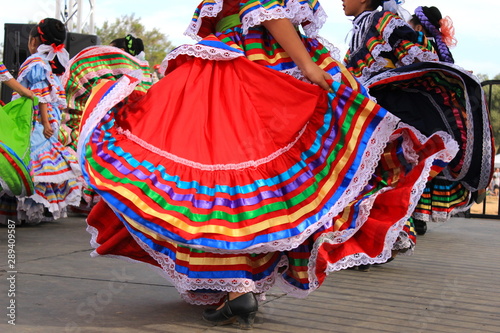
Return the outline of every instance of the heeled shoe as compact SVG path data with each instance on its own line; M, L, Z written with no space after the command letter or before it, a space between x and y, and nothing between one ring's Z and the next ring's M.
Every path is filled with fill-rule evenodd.
M247 293L232 300L226 300L223 307L219 309L208 309L203 312L203 319L215 325L225 325L233 323L238 319L240 329L252 329L254 321L258 308L258 301L253 293Z

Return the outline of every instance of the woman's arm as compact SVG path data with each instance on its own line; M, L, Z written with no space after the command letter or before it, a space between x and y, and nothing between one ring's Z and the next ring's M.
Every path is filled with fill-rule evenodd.
M33 99L33 98L35 95L33 92L21 85L18 81L13 78L4 82L7 86L17 92L19 95Z
M312 82L317 84L325 90L329 90L330 87L326 80L331 79L331 76L320 68L317 64L313 62L310 56L291 22L287 19L266 20L262 24L273 36L297 65L306 78Z
M39 107L41 118L41 122L44 128L43 133L46 139L50 138L54 133L54 131L50 125L48 117L47 103L39 103Z

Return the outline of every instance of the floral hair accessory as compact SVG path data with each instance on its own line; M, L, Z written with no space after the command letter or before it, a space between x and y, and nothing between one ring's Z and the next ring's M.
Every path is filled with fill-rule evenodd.
M440 26L440 30L442 35L443 42L449 47L453 47L457 45L457 41L455 37L455 30L453 24L453 22L449 16L445 17L439 21Z

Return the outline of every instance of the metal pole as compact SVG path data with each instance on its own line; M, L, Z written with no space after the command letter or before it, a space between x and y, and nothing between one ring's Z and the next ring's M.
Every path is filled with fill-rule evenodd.
M69 0L68 5L68 19L67 23L68 31L73 31L75 26L73 22L74 22L74 17L73 19L74 13L74 2L73 0Z
M95 0L89 0L90 6L89 26L89 33L93 35L95 32L94 14L95 12Z
M61 16L61 0L56 0L55 15L54 17L57 18L61 18L62 14Z
M77 28L76 32L78 33L82 33L82 17L83 9L82 0L77 0Z

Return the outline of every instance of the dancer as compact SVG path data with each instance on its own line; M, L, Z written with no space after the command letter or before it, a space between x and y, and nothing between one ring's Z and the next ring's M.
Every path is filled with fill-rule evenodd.
M441 15L437 8L418 7L412 21L416 28L422 23L426 32L431 31L436 42L435 47L430 47L423 36L414 30L396 14L400 7L396 1L379 1L343 0L344 11L347 16L354 16L355 31L345 58L348 68L359 80L370 88L370 94L376 98L378 103L399 117L407 124L414 126L424 134L429 135L439 130L446 131L459 143L460 149L458 154L442 173L429 182L413 215L415 219L417 233L425 234L427 221L447 221L451 215L467 210L473 202L471 192L482 191L488 186L492 171L493 146L489 117L479 80L468 72L447 63L454 63L445 41L453 41L452 30L448 22L441 33L438 25ZM383 5L388 10L378 11L377 8Z
M65 26L58 19L46 18L39 23L31 30L28 43L28 47L31 54L22 65L18 77L19 83L33 91L39 99L39 114L34 115L33 130L25 134L30 140L31 145L30 152L30 168L34 184L34 191L33 195L18 197L18 219L27 223L36 223L53 220L66 216L66 210L68 205L78 205L80 200L80 189L75 179L80 175L80 169L75 157L58 141L59 126L61 118L61 109L65 108L66 104L64 91L57 75L64 72L64 66L68 60L68 55L63 45L66 34ZM21 97L15 93L12 100Z
M474 201L471 198L470 192L463 184L458 181L449 181L442 175L440 175L429 182L416 208L414 222L417 234L422 235L426 233L427 229L427 221L432 221L437 214L451 216L459 212L468 210ZM454 36L454 29L452 21L449 17L443 18L441 13L437 7L417 7L409 23L415 31L420 33L421 43L438 55L440 61L454 63L454 60L449 48L455 46L457 42ZM442 217L436 220L442 220Z
M454 35L455 29L454 31L453 23L450 17L443 18L440 10L436 7L419 6L415 10L415 12L409 22L410 26L416 31L421 33L426 38L420 37L422 41L421 44L425 44L426 39L433 51L438 55L440 61L451 63L455 63L449 48L456 46L457 42Z
M145 61L144 45L142 39L135 37L129 34L122 38L118 38L113 40L109 45L119 48L123 50L129 54L136 57L141 60Z
M80 125L84 109L87 102L92 93L92 89L101 84L103 80L118 80L122 75L131 73L138 70L142 75L141 82L135 87L135 93L139 96L143 95L152 85L152 79L148 61L137 59L130 53L139 54L143 48L137 50L131 49L127 52L112 46L91 46L81 51L71 59L62 78L63 85L67 96L68 107L71 118L66 124L69 128L71 133L71 141L68 146L76 152L80 133ZM91 208L98 202L100 198L86 183L82 177L79 181L82 188L82 202L78 208L73 210L87 215Z
M327 50L315 37L326 16L317 1L228 1L203 1L196 11L187 33L200 40L196 45L182 45L170 53L163 64L166 76L148 90L145 96L131 103L124 100L140 80L126 75L117 81L105 83L89 98L83 119L78 151L85 177L102 197L87 219L96 255L122 256L147 263L157 268L172 281L184 299L195 304L215 304L226 299L219 308L204 311L203 319L215 324L225 324L238 320L241 328L250 328L258 308L256 294L264 294L276 283L292 296L304 297L320 286L329 272L364 263L385 262L391 255L392 247L416 203L434 162L444 166L458 149L445 133L425 138L408 127L395 129L398 119L363 95L363 89L346 69L332 58Z
M17 206L16 195L31 195L33 192L33 184L29 172L29 151L30 147L29 136L34 105L37 105L37 100L33 92L21 85L8 71L4 64L0 61L0 81L24 97L0 107L0 224L7 225L9 220L15 220L17 216Z

